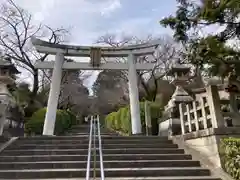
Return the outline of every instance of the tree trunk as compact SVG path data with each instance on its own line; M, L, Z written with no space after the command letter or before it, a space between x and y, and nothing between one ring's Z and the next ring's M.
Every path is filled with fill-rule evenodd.
M33 86L32 97L30 98L35 98L37 94L39 87L39 82L38 71L39 70L35 69L32 71L34 72L33 75Z

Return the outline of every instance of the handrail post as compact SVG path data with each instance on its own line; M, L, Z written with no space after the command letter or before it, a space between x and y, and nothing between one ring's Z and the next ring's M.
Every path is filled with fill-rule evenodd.
M96 119L94 116L93 120L94 124L93 129L95 130L93 131L94 135L93 138L94 136L93 142L94 148L93 146L94 150L94 163L93 174L93 178L96 179Z
M89 139L88 154L87 162L86 175L86 180L90 180L90 171L91 157L91 153L92 149L91 151L92 141L92 132L93 128L92 130L93 122L93 116L91 116L90 125Z
M102 146L101 138L100 125L99 115L97 115L97 124L98 134L99 148L100 163L101 176L101 180L104 180L105 179L104 170L103 161Z

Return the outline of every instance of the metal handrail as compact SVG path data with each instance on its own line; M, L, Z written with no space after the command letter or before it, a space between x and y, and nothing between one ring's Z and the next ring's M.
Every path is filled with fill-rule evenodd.
M91 159L91 155L92 147L91 149L92 143L92 135L93 127L92 129L93 125L93 116L91 116L90 125L89 139L88 154L87 162L86 175L86 180L90 180L90 169Z
M91 162L92 151L93 153L94 151L93 158L94 158L93 163L93 178L96 179L96 157L97 153L96 140L96 136L98 136L98 142L99 148L98 146L100 160L100 164L101 180L103 180L105 179L103 161L102 145L100 127L100 123L99 116L96 117L92 116L91 115L90 128L89 139L88 156L87 161L86 176L86 180L90 180ZM92 145L92 136L93 138L93 148ZM96 130L98 131L96 135Z
M102 147L101 134L100 129L99 114L97 117L97 124L98 134L99 148L100 163L101 176L101 180L104 180L105 178L104 171L103 160Z
M93 157L94 159L93 164L94 162L93 167L94 165L93 170L93 178L96 179L96 160L97 162L96 155L97 155L96 148L96 119L94 116L93 121L93 135L94 133L93 138L94 136L93 143L93 153L94 151Z

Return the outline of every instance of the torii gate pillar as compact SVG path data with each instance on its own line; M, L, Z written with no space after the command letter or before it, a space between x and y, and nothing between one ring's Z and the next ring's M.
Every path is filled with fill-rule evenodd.
M140 115L139 95L138 88L138 82L136 68L136 56L131 53L132 54L129 54L128 58L129 72L128 70L129 90L130 106L132 130L132 134L140 134L142 133L142 129Z
M56 57L54 65L52 77L51 81L51 85L49 95L46 113L45 118L43 131L43 135L50 135L50 136L54 134L55 125L57 108L58 104L59 97L60 93L60 89L62 76L62 68L64 61L64 55L60 53L59 53L54 57Z

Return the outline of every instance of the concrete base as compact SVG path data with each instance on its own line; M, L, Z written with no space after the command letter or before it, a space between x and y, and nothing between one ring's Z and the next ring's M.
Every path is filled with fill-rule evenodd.
M145 134L142 133L138 133L140 134L131 134L131 136L143 136Z
M187 144L182 137L183 136L173 136L175 137L171 137L171 141L172 139L174 143L178 145L179 148L184 150L186 154L190 154L191 155L193 160L201 161L200 162L201 166L204 168L208 168L213 176L219 177L223 180L234 180L231 176L226 173L221 167L215 166L217 165L212 162L213 159L209 159L209 156L206 155L202 153L200 147L199 149L194 146L189 145L189 143Z
M146 127L147 136L148 135L152 135L152 128L150 127Z
M166 137L170 135L170 136L173 135L177 135L178 133L178 136L181 132L181 127L180 120L176 118L174 119L169 119L160 123L159 124L159 134L160 136L164 136Z
M219 149L220 141L222 138L233 137L240 137L240 128L232 127L224 127L222 128L211 128L190 133L173 137L173 139L177 139L182 141L186 146L196 151L197 151L203 156L211 163L213 168L221 168L221 162L219 154Z

